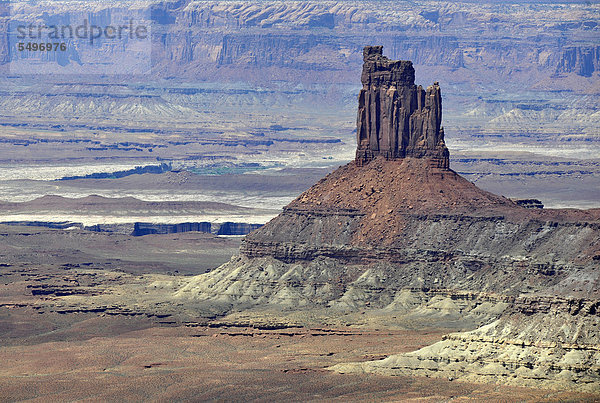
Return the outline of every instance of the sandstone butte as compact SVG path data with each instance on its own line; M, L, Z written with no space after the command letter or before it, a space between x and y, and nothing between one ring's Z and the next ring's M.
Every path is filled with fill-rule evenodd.
M480 189L450 169L448 150L444 142L441 89L437 82L425 89L415 85L414 69L410 61L393 61L382 55L382 46L365 47L358 106L356 159L325 177L284 208L282 213L244 239L238 256L211 272L196 277L176 292L177 297L210 303L231 311L325 312L345 313L360 312L392 321L392 317L416 326L456 325L457 329L475 329L467 332L452 333L439 342L415 352L391 356L383 360L335 365L332 371L437 376L472 382L489 382L600 393L600 209L574 210L527 209L508 199Z

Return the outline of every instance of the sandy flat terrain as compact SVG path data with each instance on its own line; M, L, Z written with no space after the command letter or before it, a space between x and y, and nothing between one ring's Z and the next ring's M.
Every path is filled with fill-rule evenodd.
M488 385L475 385L437 379L420 378L343 375L332 373L322 368L344 361L373 359L391 351L409 351L440 339L442 331L378 331L359 329L315 329L299 328L276 330L264 330L249 328L221 328L152 327L111 336L107 334L83 340L45 342L28 346L0 347L0 360L5 364L0 371L0 400L7 401L31 399L35 401L62 400L80 400L87 401L198 400L225 399L271 401L275 399L297 401L330 399L343 400L482 401L496 400L509 401L559 401L568 397L563 393ZM116 328L109 327L114 318L93 318L78 324L80 330L102 327L115 330L127 325L122 321ZM569 394L568 399L585 399L591 396Z

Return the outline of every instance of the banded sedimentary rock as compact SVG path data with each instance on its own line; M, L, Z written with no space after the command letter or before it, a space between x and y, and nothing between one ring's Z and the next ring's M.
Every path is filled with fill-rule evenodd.
M393 61L382 55L382 46L366 46L363 51L363 69L361 79L363 86L359 94L359 102L357 118L357 144L356 161L358 165L363 165L379 155L384 156L387 160L407 157L429 157L440 168L449 169L449 153L444 142L444 130L441 126L442 116L442 103L440 85L436 82L425 90L420 86L415 85L415 72L411 61Z
M437 83L425 90L414 85L414 70L410 61L390 61L382 55L382 47L366 47L358 114L358 146L355 160L329 174L284 208L282 213L243 239L238 257L210 272L192 279L175 293L175 297L206 302L225 310L251 308L311 312L363 312L366 317L384 314L415 326L448 326L475 330L452 336L423 350L370 363L346 364L330 368L342 372L372 372L386 374L441 376L479 382L499 382L518 385L600 392L599 351L600 255L600 209L590 210L525 208L542 203L519 203L482 190L450 169L441 126L441 93Z

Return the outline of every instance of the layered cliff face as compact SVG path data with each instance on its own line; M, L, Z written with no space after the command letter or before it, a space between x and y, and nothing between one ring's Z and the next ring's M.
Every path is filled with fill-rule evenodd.
M385 44L393 57L409 58L417 65L454 70L465 69L455 80L468 82L476 77L478 82L491 80L502 86L507 77L529 85L550 77L558 69L562 72L586 76L591 71L571 63L571 47L585 49L596 45L598 32L597 11L592 4L578 4L566 2L560 8L553 4L521 5L508 10L498 2L419 3L365 1L358 3L343 1L286 2L264 1L257 4L240 1L177 1L155 3L132 2L124 4L113 2L96 3L85 12L98 24L107 24L106 16L143 11L151 17L153 41L152 61L155 75L164 78L174 74L193 79L214 79L216 71L221 78L229 76L233 79L263 78L267 81L304 77L313 82L349 82L359 66L361 46L366 40ZM0 5L0 63L9 62L12 52L6 31L8 16L26 24L39 20L50 26L58 21L68 22L73 11L67 3L50 9L42 3L12 1L11 8ZM327 74L306 74L307 60L318 70L325 70ZM76 63L80 58L76 50L65 58L64 63ZM268 75L260 71L273 66ZM110 55L114 50L103 49Z
M479 292L489 293L498 302L506 296L541 293L574 297L600 297L600 281L597 270L600 257L600 211L558 211L522 208L509 200L483 191L453 172L431 166L430 160L410 157L389 161L379 157L362 167L353 162L329 175L287 206L281 214L243 239L239 257L192 283L185 291L202 298L214 298L234 304L238 301L254 305L287 306L291 300L316 307L397 309L397 299L422 290L448 290L474 292L473 300L480 300Z
M337 365L329 369L343 373L374 373L386 375L412 375L440 377L467 382L486 382L564 390L574 390L599 393L600 349L598 345L600 318L598 312L598 301L574 300L559 298L521 298L514 301L498 319L473 331L448 334L442 341L410 353L390 356L381 360Z
M494 80L500 85L508 75L514 81L518 75L528 86L539 80L540 70L548 77L554 73L568 47L594 44L598 29L593 6L569 5L569 11L554 6L514 7L509 12L501 5L490 3L415 4L368 1L357 3L340 1L314 2L261 2L260 6L246 2L221 1L217 2L164 3L154 6L153 19L160 22L156 56L164 59L157 62L158 68L176 69L181 56L186 58L187 72L212 77L215 66L238 70L236 76L245 78L255 73L255 69L272 68L269 80L274 75L284 78L294 75L303 76L308 65L315 70L330 73L307 75L309 79L327 82L341 79L350 81L360 62L360 51L365 40L385 44L392 57L410 58L417 65L469 70L467 81L475 75L484 80ZM577 68L565 65L565 72L585 75ZM168 49L181 49L176 53Z
M415 72L411 61L393 61L382 55L382 46L368 46L363 51L363 68L361 78L363 87L360 92L357 120L357 142L356 163L362 165L380 154L387 159L403 158L407 156L416 157L430 157L435 159L438 167L449 169L449 154L444 142L444 132L441 126L442 114L442 103L440 87L437 81L424 92L423 87L415 85Z
M569 47L564 50L559 61L556 72L559 73L569 73L574 72L578 75L586 77L592 77L594 73L600 71L600 46L596 46L580 47Z

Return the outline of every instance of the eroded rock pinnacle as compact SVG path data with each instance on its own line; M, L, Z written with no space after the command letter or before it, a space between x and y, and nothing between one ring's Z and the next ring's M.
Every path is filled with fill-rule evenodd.
M383 46L366 46L363 51L363 69L361 79L363 86L359 94L359 102L357 118L357 142L356 161L358 165L364 165L380 154L389 160L407 157L429 158L434 166L449 170L449 153L444 142L444 131L441 126L442 114L442 103L440 85L436 82L425 90L420 86L415 85L415 72L411 61L394 61L382 55Z

